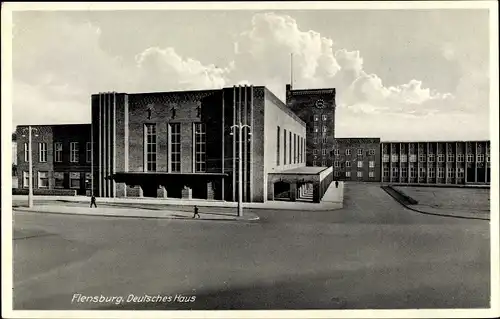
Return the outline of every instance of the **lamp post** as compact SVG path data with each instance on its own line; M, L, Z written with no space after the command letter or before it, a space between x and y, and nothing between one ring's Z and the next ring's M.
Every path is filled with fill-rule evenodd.
M32 131L35 131L35 136L38 136L38 131L36 128L32 128L30 124L27 129L28 133L28 147L29 175L29 181L28 204L29 208L33 208L33 177L32 150ZM23 132L22 136L25 137L26 135L26 128L24 128L22 132Z
M238 217L243 217L242 196L242 141L242 134L243 130L245 127L250 130L252 128L248 125L240 123L236 125L231 126L231 131L230 135L234 135L234 129L238 129ZM248 136L249 135L253 134L250 132L248 132Z

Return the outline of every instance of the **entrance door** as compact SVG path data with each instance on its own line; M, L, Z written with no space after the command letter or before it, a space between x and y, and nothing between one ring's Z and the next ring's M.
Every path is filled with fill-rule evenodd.
M157 197L157 187L159 186L154 183L147 183L142 185L143 192L143 196L146 197Z

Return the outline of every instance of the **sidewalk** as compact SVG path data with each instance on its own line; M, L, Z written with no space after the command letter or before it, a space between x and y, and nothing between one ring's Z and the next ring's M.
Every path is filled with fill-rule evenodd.
M287 210L316 211L341 209L343 206L343 190L344 186L343 182L339 182L339 188L335 188L335 183L332 182L320 203L280 201L268 201L264 203L243 203L243 208L260 209ZM196 205L199 207L218 207L237 208L237 202L229 202L217 200L213 200L191 199L191 200L172 198L132 198L97 198L97 203L123 203L146 204L157 204L166 206L170 205L175 206L192 206ZM34 201L53 201L90 203L90 198L86 196L34 196ZM27 201L27 195L12 195L12 201Z
M117 217L140 218L178 219L204 221L255 221L260 219L255 213L245 211L242 217L236 216L236 211L233 213L220 213L206 212L201 208L199 212L201 218L193 219L193 213L185 211L178 211L138 208L125 208L103 207L94 208L86 207L72 207L56 205L40 205L33 208L23 207L13 207L13 212L25 212L76 215L99 216Z

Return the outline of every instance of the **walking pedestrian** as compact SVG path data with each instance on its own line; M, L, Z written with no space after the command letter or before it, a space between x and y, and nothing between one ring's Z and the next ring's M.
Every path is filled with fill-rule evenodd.
M201 216L199 214L199 210L197 206L195 204L194 209L194 213L193 218L201 218Z
M337 181L335 181L335 187L338 188L339 182Z
M91 209L93 204L95 208L97 208L96 201L96 199L94 195L91 196L91 202L90 207Z

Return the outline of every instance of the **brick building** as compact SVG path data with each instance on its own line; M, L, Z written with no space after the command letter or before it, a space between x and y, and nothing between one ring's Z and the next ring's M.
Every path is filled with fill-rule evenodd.
M90 191L91 185L91 147L90 124L70 124L66 125L56 125L32 126L33 185L34 189L73 189L78 194L84 195ZM19 188L28 188L29 178L28 126L18 126L16 130L17 150L17 172Z
M120 93L105 93L92 96L92 116L94 143L94 166L95 193L104 197L144 196L161 197L185 197L184 191L194 198L204 198L222 200L237 200L238 165L238 129L234 133L230 127L238 123L251 126L242 130L243 201L261 202L267 200L267 174L305 166L304 150L306 133L305 124L265 87L244 86L214 90L132 94Z
M382 157L382 182L391 183L447 184L490 184L490 141L449 141L435 142L423 141L421 142L385 142L381 143Z
M380 138L336 138L333 147L333 153L334 163L333 161L334 177L336 180L351 181L364 181L381 182L381 177L380 173L381 169L380 144Z
M333 165L333 159L331 155L331 150L333 149L335 134L335 114L336 104L335 99L336 93L335 89L292 90L291 85L286 85L286 102L289 108L301 118L306 124L307 133L306 150L306 162L307 166L312 166L329 167Z

